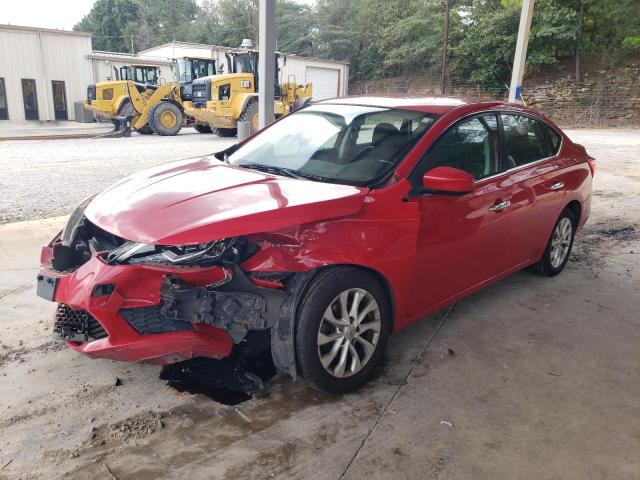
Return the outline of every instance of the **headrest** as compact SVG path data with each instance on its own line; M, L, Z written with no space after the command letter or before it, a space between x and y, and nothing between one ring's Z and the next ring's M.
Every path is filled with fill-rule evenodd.
M372 137L372 142L375 144L385 139L394 137L400 133L398 129L393 125L389 123L379 123L374 129Z

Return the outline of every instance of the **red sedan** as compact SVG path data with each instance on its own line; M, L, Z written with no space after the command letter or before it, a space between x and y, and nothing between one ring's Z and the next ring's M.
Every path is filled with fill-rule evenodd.
M200 356L221 359L243 349L252 352L270 350L278 372L303 376L315 389L342 393L367 382L380 362L389 334L528 265L546 277L559 274L568 260L575 234L589 217L594 160L549 120L529 109L501 102L472 102L442 98L355 97L322 101L284 118L244 142L209 157L179 161L132 175L82 203L70 217L64 229L42 251L38 295L58 303L54 333L72 348L92 357L165 364Z

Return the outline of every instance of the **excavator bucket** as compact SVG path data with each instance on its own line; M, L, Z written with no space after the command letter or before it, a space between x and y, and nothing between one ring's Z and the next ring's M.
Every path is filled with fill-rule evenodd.
M114 130L106 134L100 136L100 138L112 138L131 137L131 125L132 115L127 116L116 116L111 119L114 125Z

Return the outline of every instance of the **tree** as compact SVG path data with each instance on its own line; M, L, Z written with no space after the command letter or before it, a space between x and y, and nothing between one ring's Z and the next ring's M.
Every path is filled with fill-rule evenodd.
M459 80L475 82L487 86L507 85L510 79L520 15L520 2L512 0L504 3L498 0L491 0L482 2L474 2L470 9L469 22L465 29L465 35L453 49L453 70ZM573 47L576 36L575 23L575 12L550 0L539 0L535 5L527 54L528 70L535 70L557 64L563 58L570 57L574 52Z
M130 50L130 36L135 33L137 23L140 17L140 10L138 4L128 0L97 0L90 12L72 29L76 31L86 31L92 34L92 44L94 49L107 51L126 52Z

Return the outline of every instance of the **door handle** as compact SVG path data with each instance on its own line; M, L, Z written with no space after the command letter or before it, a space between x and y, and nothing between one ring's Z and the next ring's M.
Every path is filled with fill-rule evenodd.
M505 201L492 205L494 206L489 207L489 211L496 212L494 211L499 211L505 209L510 206L510 202L509 200L505 200Z
M550 190L558 190L564 187L564 182L557 182L549 187Z

